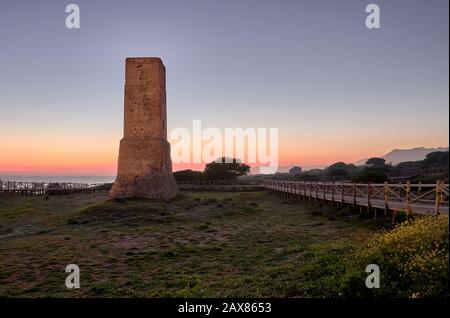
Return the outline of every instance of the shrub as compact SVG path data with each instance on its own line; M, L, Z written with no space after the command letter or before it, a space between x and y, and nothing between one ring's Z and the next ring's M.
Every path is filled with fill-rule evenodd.
M354 266L350 266L343 292L348 297L359 296L390 297L449 297L449 240L448 217L444 216L437 217L422 217L402 223L390 231L375 235L369 242L366 247L355 253ZM367 264L377 264L380 269L380 289L366 289L364 282L367 275L364 271Z
M204 174L207 179L214 180L230 180L235 179L238 177L247 175L250 171L250 166L243 163L239 160L234 158L232 159L223 157L205 165Z
M328 171L327 175L330 177L345 177L349 176L349 173L344 169L340 168L336 168Z
M190 169L186 170L182 170L174 172L173 175L176 181L185 181L200 180L204 180L205 178L205 176L203 172L199 171L194 171Z
M385 169L373 168L367 168L362 172L356 177L355 177L353 181L361 183L366 183L370 182L375 183L382 183L386 181L387 179Z
M386 162L387 161L383 158L373 157L369 159L365 162L366 165L380 167L384 167Z

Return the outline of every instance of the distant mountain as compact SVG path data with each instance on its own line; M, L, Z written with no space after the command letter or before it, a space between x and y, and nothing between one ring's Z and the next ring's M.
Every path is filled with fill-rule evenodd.
M385 159L387 163L391 163L395 165L401 162L410 161L416 161L425 159L426 155L432 152L439 151L449 151L449 147L428 148L422 147L407 149L395 149L386 154L381 157ZM355 165L364 165L368 158L355 162Z
M395 149L386 154L380 157L385 159L387 163L391 163L395 165L401 162L410 161L417 161L425 159L426 155L432 152L439 151L446 152L444 151L449 151L449 147L440 147L434 148L416 147L418 148L404 149ZM291 168L298 165L287 165L285 166L279 166L277 170L278 173L288 173ZM324 167L319 165L311 166L302 166L301 164L297 166L302 167L303 171L307 171L318 168L322 168ZM259 167L255 166L252 166L250 172L251 175L259 174ZM364 165L368 158L360 160L353 163L358 166Z

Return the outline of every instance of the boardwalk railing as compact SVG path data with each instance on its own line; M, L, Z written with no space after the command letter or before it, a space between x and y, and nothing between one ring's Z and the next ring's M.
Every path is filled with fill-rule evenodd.
M269 189L280 193L284 196L290 198L297 198L305 200L319 200L325 202L340 204L347 204L362 207L384 210L385 214L389 211L397 212L400 211L406 212L409 216L411 213L424 214L448 214L449 210L448 197L449 199L449 185L438 181L434 184L413 184L409 182L402 184L390 184L386 182L379 184L366 184L339 182L306 182L276 181L267 181L260 184L264 188Z
M71 183L61 182L63 183L55 182L28 182L8 181L4 181L0 180L0 194L5 193L29 195L51 195L66 194L84 192L88 192L98 190L105 190L109 188L111 184L105 183Z
M430 175L428 176L439 175L447 174L449 173L449 169L448 167L442 168L427 168L423 169L417 168L396 168L389 172L388 173L388 178L405 178L415 176Z
M260 183L242 183L198 182L181 182L179 186L180 190L240 191L248 191L262 189L268 189L280 193L287 198L297 198L305 200L318 200L338 204L346 204L377 210L391 211L395 212L403 211L409 214L413 213L422 214L449 214L449 185L439 181L434 184L413 184L409 182L402 184L391 184L386 182L381 184L371 183L367 184L344 182L325 182L283 181L271 180ZM107 190L111 188L111 183L55 183L4 181L0 181L0 193L13 193L27 195L49 195L66 194L99 190Z
M262 190L258 182L246 182L235 180L193 180L189 181L177 181L178 188L182 191L251 191Z

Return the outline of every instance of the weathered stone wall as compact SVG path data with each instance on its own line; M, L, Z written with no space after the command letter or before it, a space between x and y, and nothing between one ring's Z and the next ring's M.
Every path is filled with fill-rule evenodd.
M170 156L170 146L167 140L166 99L165 80L165 68L160 58L126 58L126 80L125 84L124 137L120 143L117 177L110 193L110 197L135 197L157 199L169 199L177 195L177 186L172 174L172 168Z

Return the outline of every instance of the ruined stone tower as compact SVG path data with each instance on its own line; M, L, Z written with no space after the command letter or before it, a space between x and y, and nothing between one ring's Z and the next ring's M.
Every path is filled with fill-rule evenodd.
M170 154L170 145L167 140L166 100L165 81L165 68L160 58L126 58L126 65L124 111L124 136L120 143L117 176L110 193L110 197L164 199L173 198L177 193L177 186L172 174L172 168Z

